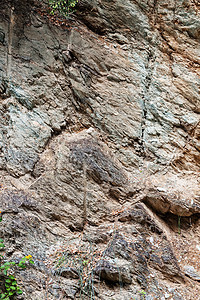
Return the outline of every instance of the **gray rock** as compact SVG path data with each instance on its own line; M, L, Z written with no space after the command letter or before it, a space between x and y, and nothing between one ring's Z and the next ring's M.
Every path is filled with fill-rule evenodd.
M188 276L194 280L199 281L200 281L200 274L196 271L194 267L192 266L186 265L188 266L184 266L184 273Z
M131 277L128 270L124 267L118 266L117 263L111 262L107 260L102 260L98 262L98 263L95 270L96 274L100 276L102 279L116 283L123 283L130 284L132 281Z
M7 146L5 144L4 152L6 161L7 169L12 173L16 175L20 175L24 174L33 170L34 166L37 162L39 153L43 150L47 142L51 135L51 128L47 124L48 120L46 119L47 117L38 110L30 112L24 112L17 107L11 106L9 110L10 123L8 127L8 132L7 136L9 137Z
M69 279L70 278L75 279L79 279L79 275L77 270L74 268L69 267L67 268L62 268L55 271L55 276L56 274L58 275Z
M34 105L34 103L33 99L31 99L30 95L27 94L24 90L19 87L15 87L13 84L9 83L7 90L7 94L8 93L13 96L17 99L19 103L26 107L26 108L30 110L33 109Z

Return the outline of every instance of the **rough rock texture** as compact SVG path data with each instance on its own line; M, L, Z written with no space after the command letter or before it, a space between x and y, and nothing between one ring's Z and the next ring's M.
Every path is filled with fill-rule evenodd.
M10 9L9 2L0 1L0 172L1 181L0 204L3 220L0 226L0 234L5 240L5 254L8 260L17 259L31 253L35 262L34 266L17 273L16 277L24 289L22 299L103 299L107 300L154 299L198 299L200 292L199 276L200 244L200 180L199 175L200 161L200 4L194 0L154 0L99 1L82 0L79 4L74 20L51 19L41 4L24 1L13 2L14 10Z

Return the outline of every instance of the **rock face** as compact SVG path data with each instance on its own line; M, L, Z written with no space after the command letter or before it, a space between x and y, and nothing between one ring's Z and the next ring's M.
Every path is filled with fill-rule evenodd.
M24 292L21 299L113 299L117 300L140 299L198 299L200 291L199 277L200 239L200 181L199 177L200 161L200 4L193 0L128 1L84 0L79 3L76 14L72 20L62 20L50 17L41 3L32 3L21 0L10 9L9 2L0 1L0 174L1 179L0 204L3 220L0 226L0 234L5 243L5 256L8 260L17 259L31 253L35 262L34 266L16 274L16 279L22 283Z

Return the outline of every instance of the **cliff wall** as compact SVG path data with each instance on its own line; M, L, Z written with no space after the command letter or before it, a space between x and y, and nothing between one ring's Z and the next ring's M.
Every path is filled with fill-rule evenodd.
M14 3L14 9L10 8L7 2L1 3L0 22L0 174L1 181L0 206L3 218L0 228L0 232L6 242L5 255L10 259L32 254L35 263L33 267L20 272L15 276L21 281L24 292L20 299L80 299L116 299L198 299L200 291L200 271L199 267L200 251L200 186L199 182L200 156L200 8L198 1L186 0L148 0L101 0L79 2L75 16L71 21L50 17L40 4Z

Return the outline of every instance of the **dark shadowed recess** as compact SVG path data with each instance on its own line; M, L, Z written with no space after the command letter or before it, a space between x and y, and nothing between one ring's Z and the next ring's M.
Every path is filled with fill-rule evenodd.
M200 218L200 214L194 214L188 217L182 217L175 215L171 213L167 213L164 215L160 215L160 216L165 222L173 231L180 232L180 230L188 230L191 228L195 228L195 226Z

